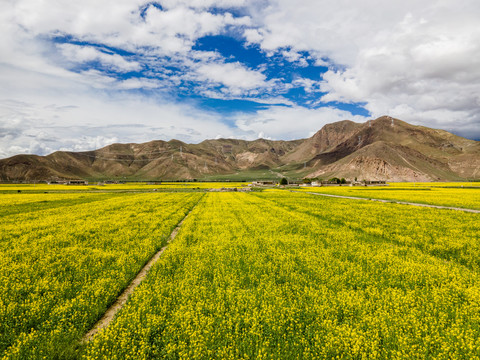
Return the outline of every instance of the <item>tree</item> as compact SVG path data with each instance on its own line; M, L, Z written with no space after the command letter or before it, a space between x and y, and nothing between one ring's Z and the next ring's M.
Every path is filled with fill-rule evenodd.
M281 179L280 184L281 185L288 185L288 181L285 177Z
M329 179L330 184L331 183L335 183L340 184L341 182L341 180L339 178L336 177Z

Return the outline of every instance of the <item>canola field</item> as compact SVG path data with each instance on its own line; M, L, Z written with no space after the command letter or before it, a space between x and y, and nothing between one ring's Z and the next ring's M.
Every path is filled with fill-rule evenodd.
M47 183L32 184L0 184L0 194L25 193L49 193L98 192L141 192L164 191L172 192L173 191L182 191L201 190L221 188L240 188L248 185L244 182L162 182L154 183L141 182L118 184L105 184L101 183L91 183L84 185L46 184Z
M318 193L336 195L379 199L427 204L443 206L465 208L469 209L480 210L480 183L416 183L415 186L411 183L392 183L387 186L355 186L351 187L347 185L339 186L305 187L301 187L294 189L298 191L313 192Z
M0 359L55 358L64 353L92 326L152 255L163 246L171 231L203 194L140 194L125 196L110 194L89 194L84 196L78 194L2 195L0 236Z
M457 211L331 198L281 190L268 190L253 193L169 192L155 193L0 194L0 255L2 259L0 270L0 359L76 358L81 359L330 359L480 359L480 214ZM151 256L164 245L169 234L191 209L177 235L110 325L87 343L80 343L81 339Z

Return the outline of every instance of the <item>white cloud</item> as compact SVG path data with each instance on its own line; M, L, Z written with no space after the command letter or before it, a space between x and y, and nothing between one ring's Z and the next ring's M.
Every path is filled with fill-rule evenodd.
M306 93L318 92L321 91L321 83L320 81L312 80L308 78L298 78L294 80L293 79L292 84L298 87L303 87Z
M472 0L465 0L460 3L439 0L430 2L407 0L398 1L367 0L361 2L348 0L332 1L305 0L300 4L286 0L275 0L270 2L270 6L262 8L253 16L258 25L258 29L245 31L245 38L251 43L257 43L267 52L284 52L286 47L290 52L309 51L322 65L328 57L331 68L324 76L322 90L327 92L322 101L363 102L374 117L386 114L397 116L407 121L454 130L465 136L480 138L480 49L478 20L480 16L480 2ZM464 126L457 126L463 122Z
M163 0L161 10L145 0L55 1L54 5L35 0L7 0L0 3L0 157L20 152L46 153L60 148L82 150L105 145L110 141L136 142L177 137L186 141L199 141L217 136L255 138L262 132L266 137L289 139L308 136L326 123L344 119L365 120L335 108L305 109L278 95L293 87L303 87L310 95L321 91L328 92L320 101L363 102L373 116L389 114L414 123L443 128L466 136L480 138L480 29L480 2L465 0L459 4L451 1L379 0L352 1L304 0L300 3L286 0ZM244 35L247 45L258 45L269 55L280 56L298 66L306 65L306 50L317 64L331 67L321 82L297 77L289 83L279 79L267 80L265 66L251 67L222 57L218 52L191 50L196 40L202 36L223 34L228 31ZM215 98L259 98L268 108L255 114L239 114L234 118L237 128L225 124L219 115L203 111L192 105L172 103L168 95L173 87L181 87L188 81L198 83L198 93ZM66 36L77 41L73 44L56 44L50 40L55 36ZM125 73L147 68L150 72L134 78L124 78ZM236 17L227 11L231 6L248 16ZM87 62L100 62L102 67L88 68ZM213 6L227 10L211 12ZM117 48L124 51L112 52L108 48ZM137 89L152 93L140 95ZM282 103L290 106L274 106Z
M150 51L155 51L160 54L171 54L188 52L195 39L210 34L216 34L222 31L228 25L248 25L250 21L248 17L234 18L230 13L216 14L209 12L203 7L188 6L188 2L169 3L163 11L144 0L105 0L100 2L92 0L86 0L79 2L74 2L67 0L57 0L54 6L47 6L44 2L33 0L17 0L5 6L6 10L11 16L11 20L29 31L32 36L41 35L70 35L78 39L135 51L142 47L146 47ZM219 2L226 6L229 2ZM143 18L140 16L143 9Z
M304 67L308 66L308 62L307 61L302 55L297 52L293 51L288 51L285 50L281 51L282 56L288 61L294 63L298 66Z
M91 46L81 46L70 44L59 44L57 46L61 52L69 61L82 63L85 62L97 61L101 62L104 66L114 68L114 70L121 72L138 71L143 67L136 61L128 61L118 54L111 54L103 52Z
M163 86L160 81L154 80L156 79L140 78L130 78L125 80L119 81L115 87L117 89L125 90L140 89L157 89L163 87Z
M77 73L68 70L78 64L95 61L118 73L140 70L143 62L163 68L171 65L183 68L186 78L190 77L195 81L223 85L230 94L239 94L243 91L250 92L265 85L265 76L240 64L226 64L218 53L192 51L191 46L196 38L209 34L221 33L228 26L243 26L249 23L249 17L235 18L227 12L215 14L203 10L199 3L165 6L165 12L149 5L141 18L140 13L146 1L85 1L78 3L59 0L53 7L34 0L5 1L0 4L0 29L3 35L0 39L0 126L0 158L21 153L45 154L59 149L85 150L103 146L112 141L133 142L177 138L185 141L196 142L219 135L227 137L248 135L225 124L219 115L203 111L192 105L175 103L168 99L168 88L154 96L135 94L132 89L161 89L182 83L182 76L123 78L97 68L89 68ZM79 40L73 44L52 44L49 36L67 35ZM109 46L134 52L136 56L124 56L108 51ZM241 5L223 0L220 6ZM158 56L171 56L169 62L159 59ZM92 47L88 42L99 44Z
M409 121L452 130L465 136L480 138L480 111L478 105L480 97L480 46L476 40L480 35L480 29L467 22L463 26L455 21L456 28L453 33L449 29L448 19L444 19L446 28L441 29L437 23L427 22L424 19L408 15L402 23L392 31L389 42L376 43L359 52L356 64L343 71L330 70L324 78L323 90L329 93L322 99L326 101L365 101L367 109L375 116L387 114ZM461 128L456 125L463 122L466 126Z
M355 63L357 52L367 46L376 36L381 36L383 31L387 30L402 20L407 13L413 9L425 7L425 3L412 0L394 0L386 2L381 0L366 0L361 2L349 0L341 0L333 2L325 0L303 0L301 4L287 0L271 0L268 6L259 8L252 6L252 15L258 25L257 32L249 31L251 42L255 37L263 49L273 51L287 47L297 51L310 51L317 54L319 58L328 57L336 63L347 65L351 65Z
M0 63L0 83L5 84L0 90L0 158L11 156L20 153L46 154L61 149L78 151L89 150L115 142L144 142L156 139L168 140L174 138L189 142L197 142L214 137L220 133L223 137L234 136L235 130L223 123L219 116L198 109L191 105L170 103L167 99L153 98L121 92L106 91L101 87L97 89L91 87L84 79L56 77L32 72L26 73L21 69L11 67L7 69ZM29 83L28 87L16 87L23 83ZM116 87L122 83L115 83Z
M308 109L297 106L293 107L277 106L273 106L265 110L261 110L254 114L240 114L235 118L235 122L238 128L251 135L260 134L265 138L292 140L309 137L319 130L326 124L347 119L359 122L363 122L367 120L364 116L353 116L349 112L327 107L316 109Z
M54 8L47 6L42 2L31 0L19 0L0 5L2 23L0 29L4 35L0 41L0 61L25 70L73 78L97 88L135 89L140 88L150 89L177 86L183 80L198 80L223 84L237 96L242 94L242 90L251 90L251 83L260 84L263 74L239 64L233 66L225 63L219 53L192 51L195 40L202 36L220 34L229 26L243 27L250 24L249 16L235 17L228 12L214 13L207 11L210 6L226 7L243 5L243 1L165 2L162 10L146 1L103 1L99 3L88 0L80 4L65 0L59 0ZM157 79L129 79L122 81L115 79L111 73L104 73L103 69L120 73L143 70L143 65L159 72L150 74ZM215 74L212 79L207 79L209 66L221 72L232 70L238 85L222 74ZM105 69L92 68L76 73L68 71L89 62L100 62ZM49 37L66 35L76 40L76 44L66 43L53 45ZM179 73L167 77L168 66L175 66ZM120 55L111 51L108 47L117 48L132 55ZM99 45L92 46L89 42Z
M181 4L181 5L190 7L194 8L207 9L212 7L223 8L242 7L248 4L248 0L166 0L162 1L162 6L169 8L175 7Z
M266 77L260 72L248 69L237 61L236 63L218 63L202 64L197 68L198 80L203 81L217 83L226 86L231 94L236 95L240 95L246 92L257 90L268 85L265 81Z
M29 101L35 100L35 102L19 102L6 99L2 96L0 100L0 158L14 155L18 153L32 153L44 155L60 149L77 151L94 149L115 142L145 142L157 139L168 140L174 138L188 142L199 142L207 138L213 138L220 133L225 137L234 135L234 131L218 117L189 106L163 103L146 99L141 97L121 96L110 97L101 93L83 93L74 99L71 95L56 97L56 103L49 106L42 105L54 98L49 93L36 96L28 96Z
M262 34L256 29L245 29L244 31L244 35L246 39L248 44L262 43L263 38Z

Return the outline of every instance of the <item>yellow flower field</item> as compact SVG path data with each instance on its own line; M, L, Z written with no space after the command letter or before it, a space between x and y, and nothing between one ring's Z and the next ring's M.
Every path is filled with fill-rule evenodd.
M229 193L208 193L184 223L179 234L112 324L81 351L83 359L142 359L155 358L178 359L332 359L400 359L451 358L478 359L480 352L480 276L479 245L480 223L478 214L415 207L404 205L362 202L278 191L251 194Z
M71 357L70 349L95 322L152 255L164 245L171 231L199 199L203 195L198 193L172 194L150 194L69 194L1 195L0 256L0 359L30 359Z
M179 192L98 192L33 193L29 191L0 193L0 359L213 359L419 359L432 358L479 359L480 350L480 214L457 211L316 196L299 191L272 190L248 193L211 193L187 186ZM87 344L79 344L82 338L153 254L163 246L170 233L192 208L177 236L111 324ZM472 189L430 187L437 197L423 197L423 201L451 203ZM412 201L421 197L420 190L398 185L399 192ZM382 192L387 190L368 188L362 191Z
M393 200L453 207L467 208L480 210L480 183L416 183L415 186L411 183L393 183L388 186L351 186L346 185L341 186L303 187L295 188L295 191L311 192L336 195Z
M13 193L24 192L28 193L51 192L64 192L68 193L75 192L110 192L135 191L170 190L195 189L226 188L241 187L248 185L244 182L158 182L160 183L134 182L136 183L112 184L106 184L92 183L88 185L74 185L52 184L41 183L39 184L0 184L0 193Z

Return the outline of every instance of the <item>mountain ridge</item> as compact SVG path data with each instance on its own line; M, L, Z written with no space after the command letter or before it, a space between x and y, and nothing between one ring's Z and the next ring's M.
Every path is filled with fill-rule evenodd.
M144 143L115 143L96 150L80 152L57 151L45 156L20 154L0 160L0 181L31 181L61 179L109 179L180 180L226 178L231 175L244 176L246 181L267 175L276 177L285 176L289 178L316 177L323 178L338 177L394 181L425 181L474 179L480 175L480 142L463 138L446 131L408 124L404 121L387 116L359 123L348 120L327 124L309 138L296 140L278 140L258 139L251 141L235 139L208 139L194 145L173 139L169 141L155 140Z

